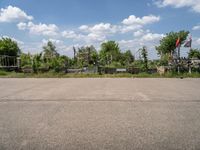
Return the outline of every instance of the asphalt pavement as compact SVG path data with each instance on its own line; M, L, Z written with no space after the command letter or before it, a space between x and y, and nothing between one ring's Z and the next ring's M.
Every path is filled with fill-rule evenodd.
M126 149L151 150L200 150L200 79L134 79L136 78L106 79L13 79L9 78L5 79L0 79L0 150L97 150L122 150Z

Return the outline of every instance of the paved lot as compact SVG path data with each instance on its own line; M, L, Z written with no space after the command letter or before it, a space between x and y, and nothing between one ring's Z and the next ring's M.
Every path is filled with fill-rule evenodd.
M0 79L0 150L6 149L11 150L20 149L29 150L48 150L85 149L98 150L107 149L120 150L124 149L161 150L165 149L170 150L177 149L200 150L200 79L105 79Z

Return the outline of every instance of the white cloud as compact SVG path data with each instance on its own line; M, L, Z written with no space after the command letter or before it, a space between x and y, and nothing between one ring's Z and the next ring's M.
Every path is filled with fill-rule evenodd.
M68 39L72 39L75 41L79 41L83 42L87 44L95 44L103 42L109 39L113 36L115 36L118 34L122 34L134 31L136 31L134 34L135 37L140 37L145 34L147 34L147 31L149 30L143 31L143 29L144 25L151 24L160 20L160 17L155 16L153 15L145 16L141 18L136 17L132 15L128 18L123 20L122 23L122 24L115 25L108 23L101 23L89 26L90 25L83 25L79 27L77 31L70 30L68 31L64 31L62 32L62 36ZM144 35L143 40L149 40L147 41L153 40L159 36L158 34L149 34L145 36Z
M141 25L131 25L129 26L121 26L120 29L121 34L122 33L126 33L138 30L144 27Z
M30 34L42 35L47 36L55 36L59 33L57 33L59 29L55 24L47 24L49 25L40 23L39 24L35 24L32 22L25 23L19 22L21 23L17 24L18 29L23 30L29 30Z
M107 36L106 38L106 35L100 34L96 33L98 34L94 33L89 33L91 34L88 34L85 38L88 43L96 41L97 42L101 42L105 40L106 40Z
M141 29L146 25L154 23L160 21L160 18L161 17L152 15L144 16L141 18L137 17L133 15L130 16L122 21L123 26L121 26L121 31L122 33L126 33L131 31L135 31Z
M133 33L134 37L139 37L143 35L144 34L144 30L141 29Z
M62 34L63 37L68 38L73 38L71 39L76 38L77 35L76 34L74 31L63 31Z
M200 38L196 40L195 43L196 45L200 46Z
M134 50L141 47L145 45L151 48L155 47L155 43L158 43L159 39L163 37L163 34L152 33L148 30L144 29L145 25L151 24L159 21L161 17L150 15L139 18L132 15L125 19L120 24L102 23L97 24L93 25L83 25L78 28L73 30L69 29L61 31L59 29L55 24L35 24L32 22L21 22L17 24L18 29L23 30L28 30L32 34L48 36L55 36L59 39L53 39L51 38L47 39L43 39L40 43L40 47L45 44L49 41L52 41L56 46L59 53L64 54L70 54L73 52L72 47L78 43L79 47L82 45L93 45L99 48L101 43L112 39L129 32L133 35L132 40L120 40L118 41L122 49L129 49ZM64 38L73 40L69 42L74 45L65 45Z
M48 39L43 39L42 42L44 44L46 44L50 41L55 44L58 45L63 44L63 41L55 39L53 39L49 38L51 39L46 40Z
M158 7L162 7L171 6L176 8L187 7L191 8L193 11L200 13L200 0L157 0L154 2Z
M126 19L125 18L122 22L122 25L113 25L109 23L103 23L97 24L93 26L83 25L79 27L79 30L87 34L88 35L84 34L83 35L81 39L83 40L83 39L88 42L94 41L101 42L107 40L109 37L114 35L115 34L127 33L130 32L138 30L140 30L133 34L135 35L142 34L140 33L144 25L149 24L156 22L160 20L160 17L152 16L154 15L145 16L141 18L134 17L132 18L133 15ZM157 35L151 35L155 37ZM74 34L73 36L75 36Z
M90 43L101 42L107 39L107 37L113 35L115 32L116 34L118 30L116 25L112 25L109 23L100 23L92 26L84 25L83 25L78 28L81 33L79 34L76 32L71 30L69 31L64 31L62 32L62 36L68 39L72 39L76 41L79 40L79 41L83 41L88 44Z
M200 38L196 40L196 42L199 46L200 45Z
M200 44L200 38L198 37L193 37L192 47L197 48L199 48Z
M138 39L135 39L131 40L120 40L118 41L119 45L122 50L126 50L129 49L135 52L138 50L136 49L139 49L142 45L143 47L143 43L141 43Z
M146 45L146 44L149 45L153 44L154 46L154 44L159 42L159 40L160 40L165 36L164 34L152 33L148 30L146 31L141 30L140 32L140 36L139 34L132 40L121 40L120 43L120 45L121 43L124 48L126 45L132 47L140 47Z
M94 32L102 34L103 33L115 33L117 31L117 27L113 25L109 24L111 23L107 23L103 24L105 23L102 23L98 24L90 28L91 32Z
M64 31L60 34L62 34L62 36L68 39L76 39L76 40L80 39L84 37L83 35L75 33L75 31Z
M1 8L0 13L0 22L16 22L28 20L33 20L33 17L26 14L24 11L17 7L9 6L6 8Z
M23 22L21 22L17 24L18 29L21 30L25 30L27 28L27 24Z
M138 56L139 54L138 53L136 54L137 50L144 46L147 46L149 53L149 58L153 58L153 59L157 58L157 53L155 49L155 46L159 44L159 42L164 36L163 34L153 33L152 34L149 30L143 31L145 30L139 30L139 32L135 32L134 34L136 34L135 38L134 38L131 40L122 40L118 41L120 46L122 49L123 50L131 49L134 55L135 53L137 58L140 56Z
M192 30L200 30L200 25L196 25L198 26L194 26Z
M151 30L147 30L142 29L135 31L133 34L134 37L141 37L146 34L151 32L149 31Z
M86 31L86 33L89 29L89 26L85 25L83 25L79 27L79 30Z
M103 34L107 34L116 33L117 31L117 26L113 25L112 25L109 23L100 23L98 24L97 24L93 26L91 26L83 25L79 27L80 30L85 32L92 33Z
M146 33L148 34L143 35L141 39L141 40L145 42L152 41L157 41L164 37L164 34L150 33Z
M157 40L155 41L159 40L165 36L164 34L152 33L151 34L150 30L145 30L147 31L140 29L142 30L139 30L133 33L133 36L136 38L140 38L141 41L146 42L152 41Z
M137 17L133 15L130 16L122 21L123 24L126 25L130 25L128 26L133 25L143 25L150 24L160 21L160 17L158 16L151 15L147 16L143 16L142 18Z

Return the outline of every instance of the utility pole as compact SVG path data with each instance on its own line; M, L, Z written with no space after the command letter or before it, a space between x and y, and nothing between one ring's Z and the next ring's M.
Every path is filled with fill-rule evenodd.
M180 47L181 45L179 43L178 50L178 75L180 72Z
M190 46L189 44L190 51L191 53L192 47L192 36L190 36ZM193 74L192 73L191 63L192 63L190 59L189 68L189 74Z

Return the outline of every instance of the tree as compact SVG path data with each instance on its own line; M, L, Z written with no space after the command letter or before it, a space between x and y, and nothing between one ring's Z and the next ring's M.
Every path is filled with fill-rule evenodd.
M189 53L188 52L188 56L191 60L193 58L200 59L200 50L198 49L191 49Z
M32 68L35 74L36 73L40 70L39 69L41 66L43 62L42 61L42 53L38 54L35 54L32 59Z
M85 66L92 65L96 64L98 60L98 54L94 46L86 46L88 47L84 47L78 48L78 49L77 57L78 63L81 67Z
M135 59L131 51L129 50L125 51L125 52L120 54L120 61L121 65L126 66L127 66L134 62L134 58Z
M176 42L178 38L180 38L180 42L182 45L185 41L189 33L189 31L180 31L178 32L173 32L167 33L165 37L161 40L160 41L160 45L156 47L156 49L158 53L161 57L161 58L166 55L170 56L168 57L172 57L171 54L175 51L176 47Z
M43 46L44 58L44 59L48 60L53 58L59 56L59 55L56 50L56 46L50 41L49 40L46 46Z
M105 65L105 64L108 65L115 61L118 61L119 59L120 53L120 49L118 43L117 43L114 41L110 41L103 43L101 46L100 55L100 59L101 63Z
M58 72L62 71L68 68L69 62L69 58L66 56L58 56L60 57L56 57L52 58L52 60L50 64L50 69L53 69L53 71Z
M147 48L145 46L141 49L141 53L143 61L144 67L143 67L145 70L146 72L148 69L148 55Z
M90 51L89 55L90 53L89 58L89 64L92 65L92 64L95 65L98 63L98 56L99 58L98 53L94 46L90 46Z
M20 52L20 48L18 46L17 42L16 42L9 38L3 38L1 39L0 40L0 55L17 56Z
M22 67L27 66L31 66L32 64L31 54L29 53L27 54L23 53L20 55L21 61L21 65Z

